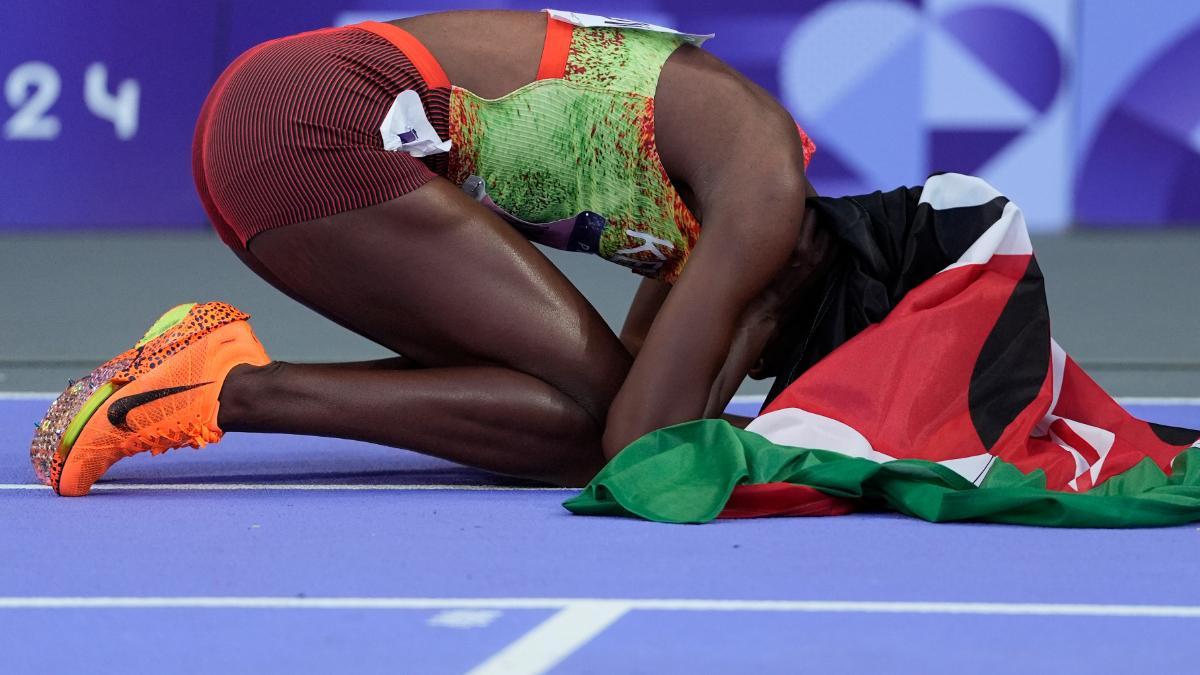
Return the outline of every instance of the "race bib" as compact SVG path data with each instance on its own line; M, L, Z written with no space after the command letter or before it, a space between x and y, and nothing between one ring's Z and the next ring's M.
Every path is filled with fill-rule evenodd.
M422 157L449 151L452 144L450 140L442 141L428 120L418 93L413 90L406 90L398 94L381 125L380 130L385 150L406 152L415 157Z
M669 28L638 21L550 9L543 9L553 18L576 26L592 28L621 28L663 33L674 35L687 42L696 46L700 46L707 40L713 38L716 34L697 34L685 33Z

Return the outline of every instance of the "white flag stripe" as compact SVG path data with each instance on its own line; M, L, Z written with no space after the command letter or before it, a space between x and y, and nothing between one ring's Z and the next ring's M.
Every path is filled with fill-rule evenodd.
M861 458L880 463L893 461L897 458L874 449L868 439L852 427L838 420L798 408L785 408L765 414L750 423L745 430L758 434L778 445L801 448L833 451L846 456ZM977 485L982 481L995 457L988 453L982 453L974 456L944 460L937 462Z
M953 173L948 173L928 178L924 185L919 203L926 203L938 210L979 206L987 203L1001 196L1001 193L985 181L977 177Z
M1032 255L1032 247L1021 210L1010 201L1005 207L1000 218L981 235L957 261L944 268L942 272L970 265L981 265L986 263L995 255Z
M938 463L970 481L977 486L981 483L991 465L996 458L989 453L983 453L974 456L940 461Z
M1077 480L1079 476L1086 472L1089 466L1087 462L1080 453L1051 431L1050 436L1051 440L1073 457L1075 464L1074 478L1067 484L1073 489L1078 490Z
M1097 481L1103 464L1106 458L1115 442L1115 434L1111 431L1082 423L1074 420L1064 419L1065 423L1077 434L1094 449L1099 456L1098 460L1089 467L1093 484Z
M1051 339L1052 389L1052 402L1049 410L1054 413L1058 403L1065 373L1065 362L1067 359L1067 355L1065 351L1052 336Z
M1052 423L1059 418L1056 411L1062 387L1065 370L1066 353L1055 340L1051 337L1052 400L1047 413L1038 423L1031 432L1032 437L1046 436Z
M785 408L757 417L745 429L758 434L775 444L802 448L834 451L844 455L863 458L878 462L891 461L895 458L875 450L867 439L856 429L838 420L797 408Z

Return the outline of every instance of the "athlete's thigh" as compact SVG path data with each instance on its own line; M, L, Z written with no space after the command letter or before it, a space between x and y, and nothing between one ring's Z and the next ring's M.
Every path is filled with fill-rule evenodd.
M380 205L267 231L250 240L250 253L297 299L384 346L431 368L486 364L506 366L542 379L575 399L601 420L624 378L632 359L599 314L549 260L505 222L471 199L451 183L439 178L408 194Z

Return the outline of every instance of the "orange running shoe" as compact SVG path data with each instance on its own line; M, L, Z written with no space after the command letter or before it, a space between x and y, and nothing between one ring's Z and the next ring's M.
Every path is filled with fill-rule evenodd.
M212 302L176 306L161 317L134 348L115 357L78 382L73 382L51 406L36 431L30 454L38 478L63 496L82 496L118 460L147 450L156 455L184 445L197 448L219 441L223 433L217 426L218 398L226 375L239 364L266 365L270 360L246 320L250 316L225 303Z

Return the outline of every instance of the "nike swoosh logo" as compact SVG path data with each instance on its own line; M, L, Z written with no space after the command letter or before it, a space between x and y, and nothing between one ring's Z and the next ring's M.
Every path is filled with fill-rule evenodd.
M210 384L210 381L196 384L171 387L153 390L127 396L113 402L107 413L108 421L115 427L128 429L127 422L127 416L133 409L169 396Z

